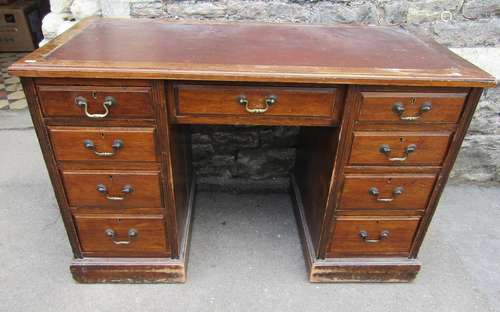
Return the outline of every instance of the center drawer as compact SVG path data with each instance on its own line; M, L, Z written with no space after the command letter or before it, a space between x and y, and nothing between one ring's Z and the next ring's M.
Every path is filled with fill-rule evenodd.
M84 171L63 171L64 184L70 206L75 207L116 208L124 209L129 208L158 208L162 207L160 187L160 176L159 172L137 171L128 171L86 170Z
M174 115L177 122L205 121L209 123L243 123L249 118L255 121L256 118L269 122L273 119L275 124L280 124L280 118L282 124L286 124L286 118L291 118L300 123L300 120L309 120L309 123L315 123L328 125L338 121L340 105L336 105L339 89L331 87L257 86L223 85L193 84L175 84L174 89L175 96ZM234 115L235 119L227 118ZM216 119L222 116L226 119Z
M57 159L61 161L95 160L110 161L156 161L155 128L129 128L113 127L93 128L81 127L49 127L49 131L55 154Z

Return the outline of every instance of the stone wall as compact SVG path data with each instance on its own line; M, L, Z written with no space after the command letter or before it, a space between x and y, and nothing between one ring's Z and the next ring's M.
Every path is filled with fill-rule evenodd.
M403 26L413 32L429 36L500 78L500 0L335 0L331 1L313 0L122 0L51 0L51 13L43 20L43 31L47 41L62 32L80 19L92 15L123 17L145 17L150 18L249 21L337 24L341 23ZM207 179L213 178L223 184L228 181L245 180L267 180L284 176L293 165L298 128L276 127L218 127L198 126L193 128L193 158L196 172ZM498 88L486 92L475 115L452 175L453 181L477 181L481 182L500 181L500 92Z

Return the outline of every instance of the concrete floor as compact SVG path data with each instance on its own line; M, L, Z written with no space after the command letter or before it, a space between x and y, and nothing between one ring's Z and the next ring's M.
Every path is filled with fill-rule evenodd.
M500 263L497 258L500 251L500 194L499 187L451 186L447 187L420 254L423 268L416 280L409 284L311 284L306 281L306 272L290 200L286 194L260 195L234 195L219 193L200 193L197 197L187 284L178 285L83 285L74 283L68 270L71 253L34 132L25 119L17 120L0 113L0 311L231 311L468 311L500 311Z

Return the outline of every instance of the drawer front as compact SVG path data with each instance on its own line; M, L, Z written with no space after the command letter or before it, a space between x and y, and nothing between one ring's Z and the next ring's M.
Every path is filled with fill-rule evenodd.
M175 88L176 100L176 115L231 115L240 116L311 117L333 119L335 101L337 90L333 88L271 87L258 87L207 85L177 84Z
M147 87L114 87L92 86L76 86L38 85L38 95L44 116L47 117L79 117L88 119L139 118L149 119L154 117L151 96L151 88Z
M466 99L467 93L419 93L397 92L361 92L362 102L358 120L363 121L401 122L422 123L447 122L454 123L458 122L460 116Z
M111 171L64 171L63 174L64 183L70 207L86 207L107 208L111 207L123 209L130 208L158 208L162 207L159 172L133 172Z
M57 159L62 161L77 160L123 161L156 161L155 132L154 128L95 128L73 127L50 127L49 131L55 154Z
M374 256L408 256L412 243L419 221L420 217L381 218L341 217L337 217L334 232L327 253L327 257L351 257Z
M140 217L131 217L127 216L113 217L103 217L84 215L76 215L75 220L82 251L85 253L113 254L136 255L141 253L148 254L154 253L161 254L166 253L168 245L166 238L164 222L162 216Z
M354 138L349 163L355 165L429 165L441 165L448 149L451 133L447 132L366 132L360 131L354 133Z
M372 175L352 174L345 177L340 203L340 209L417 209L422 210L426 208L429 197L432 192L436 176L434 175L398 175L394 174Z

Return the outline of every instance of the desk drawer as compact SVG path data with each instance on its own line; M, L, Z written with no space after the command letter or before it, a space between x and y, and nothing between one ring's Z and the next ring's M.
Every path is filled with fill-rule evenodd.
M366 209L370 210L377 209L406 209L423 210L426 208L428 200L432 191L436 177L435 175L413 174L379 174L375 175L359 174L350 174L345 177L340 203L340 210L357 209Z
M125 161L156 161L155 132L154 128L97 128L75 127L49 127L49 131L55 154L57 159L62 161L77 160Z
M338 217L336 221L334 232L327 253L327 257L351 257L374 256L408 256L413 240L420 218L418 217L386 217L382 218L378 217L371 218L365 217Z
M85 253L99 253L99 255L105 254L130 256L144 254L165 254L167 250L168 244L166 238L164 220L162 216L154 216L132 217L123 215L119 216L115 216L103 217L91 215L75 215L75 219L82 251Z
M363 121L394 122L417 123L429 123L442 122L457 123L460 116L468 93L439 93L395 92L361 92L362 102L358 120Z
M307 87L283 87L249 86L207 85L183 84L176 84L175 89L175 113L176 117L187 116L201 116L210 117L225 116L269 118L273 117L302 118L317 118L331 120L338 118L334 113L337 92L336 88L323 87L319 88Z
M80 86L38 85L38 95L44 116L47 117L76 117L90 119L139 118L149 119L154 118L151 96L151 87L135 87L129 86L123 87L101 86Z
M77 207L114 208L120 209L133 208L158 208L162 207L160 184L160 176L159 172L109 171L100 170L102 171L63 171L64 184L70 206Z
M349 163L355 165L441 165L448 149L451 133L447 132L393 132L359 131L354 133L354 138Z

